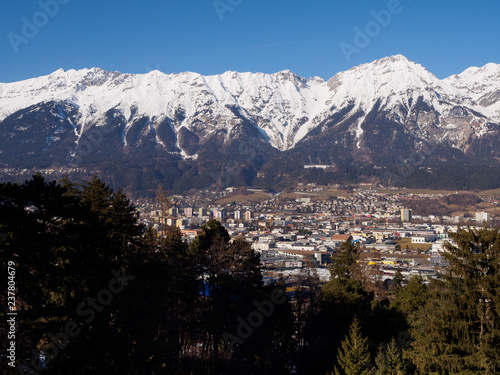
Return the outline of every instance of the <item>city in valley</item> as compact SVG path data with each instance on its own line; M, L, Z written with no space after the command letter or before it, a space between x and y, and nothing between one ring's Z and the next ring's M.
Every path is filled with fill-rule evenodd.
M449 232L456 232L461 228L499 227L500 221L500 201L495 190L480 192L457 192L398 189L372 185L323 187L310 185L299 185L285 193L253 188L228 188L222 191L206 190L190 196L175 195L164 199L134 201L144 224L153 227L160 238L168 227L178 228L186 241L191 242L202 231L201 226L212 219L220 221L233 239L243 239L252 244L252 248L260 254L265 280L270 281L284 277L290 286L289 290L294 290L294 284L304 277L313 277L324 283L330 279L329 265L331 257L344 240L359 244L362 251L361 262L365 271L376 281L383 282L384 289L390 289L392 279L398 268L405 279L417 274L427 281L431 278L440 278L448 265L442 256L444 242L454 243L449 236Z

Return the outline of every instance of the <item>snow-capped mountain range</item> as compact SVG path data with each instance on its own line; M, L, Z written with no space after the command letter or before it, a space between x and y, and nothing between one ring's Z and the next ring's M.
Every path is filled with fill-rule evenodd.
M220 75L204 76L195 73L167 74L155 71L144 74L122 74L97 68L65 71L61 69L49 75L12 83L0 83L0 164L13 166L12 160L1 162L2 158L14 152L17 161L23 155L56 155L61 148L67 150L63 160L67 162L78 156L79 145L92 129L112 126L120 136L112 146L128 153L149 143L156 153L164 153L179 161L195 161L216 136L220 148L252 133L252 142L259 141L278 153L290 151L333 133L332 144L343 142L343 152L354 155L353 160L362 160L368 163L380 162L374 155L381 146L373 139L382 133L389 143L399 134L417 151L424 142L443 145L465 155L485 156L484 144L488 144L487 156L497 159L500 153L496 148L500 121L500 65L491 63L479 68L469 68L462 73L441 80L421 66L397 54L337 74L327 81L317 77L306 79L286 70L273 74L227 72ZM338 158L330 153L329 160L309 154L303 162L339 164ZM252 173L256 173L267 161L262 160ZM94 151L104 146L94 141ZM482 153L476 152L477 142L481 143ZM344 140L337 137L341 132Z

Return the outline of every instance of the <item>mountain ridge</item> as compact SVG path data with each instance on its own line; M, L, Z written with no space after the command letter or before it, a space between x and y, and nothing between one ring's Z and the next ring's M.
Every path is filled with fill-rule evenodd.
M136 170L140 169L139 160L147 159L170 171L170 177L161 172L155 180L200 178L195 185L214 183L213 170L231 172L231 180L238 184L273 183L262 178L270 167L285 171L289 162L329 164L338 168L351 165L395 165L410 155L437 144L441 150L428 157L429 161L439 162L483 160L487 163L496 163L500 158L500 65L491 63L440 80L425 68L401 55L393 55L337 73L327 81L317 77L307 79L287 70L271 74L227 72L209 77L190 72L168 75L158 71L138 75L108 71L98 68L65 71L60 69L48 75L12 83L0 83L0 166L105 165L112 159L116 163L131 162ZM282 160L282 167L278 166L272 159Z

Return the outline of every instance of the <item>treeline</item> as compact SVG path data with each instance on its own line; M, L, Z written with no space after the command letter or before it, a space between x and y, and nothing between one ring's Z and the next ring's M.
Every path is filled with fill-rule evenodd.
M478 164L458 164L453 162L436 164L431 163L417 166L410 164L387 162L380 161L379 167L374 168L373 164L365 164L355 161L336 163L335 168L325 170L317 169L304 169L303 165L310 162L302 160L301 155L294 152L290 155L286 153L278 158L269 161L260 172L258 177L253 180L253 185L261 187L283 189L294 185L298 182L309 183L315 183L319 185L340 184L346 185L364 183L375 183L387 186L441 190L462 190L466 191L496 189L500 186L500 166L495 164L490 165Z
M443 202L447 204L448 205L452 205L469 206L478 204L482 202L482 198L477 195L473 194L455 193L457 194L452 194L447 196L443 198Z
M460 193L456 193L438 199L436 198L429 198L413 199L405 202L405 207L412 209L414 215L429 216L427 215L445 216L450 215L453 211L447 206L457 205L462 207L473 206L482 202L482 198L474 194Z
M15 368L11 367L7 352L1 352L1 373L80 374L376 374L495 374L500 371L499 334L499 294L500 234L494 230L464 231L454 235L458 247L449 246L445 256L451 265L444 278L429 285L417 277L404 281L400 273L396 275L392 288L377 281L378 270L364 268L360 246L345 242L334 256L330 282L320 285L312 269L302 274L292 287L282 280L265 286L259 258L247 242L233 240L217 221L209 221L191 245L183 241L179 231L169 228L161 238L152 228L146 228L139 223L137 211L120 191L115 192L97 178L77 185L69 181L47 182L40 175L22 184L0 184L0 242L2 269L15 262L16 304ZM0 337L2 348L9 348L8 327L2 323ZM3 286L1 307L4 323L8 309L7 289Z
M413 214L416 215L427 216L431 215L442 216L446 216L451 214L452 210L446 206L442 199L426 198L421 198L417 199L412 199L405 202L405 207L411 209Z

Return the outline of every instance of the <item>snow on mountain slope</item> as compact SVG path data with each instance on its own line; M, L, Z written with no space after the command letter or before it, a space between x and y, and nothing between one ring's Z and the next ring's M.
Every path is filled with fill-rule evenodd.
M413 101L420 97L429 102L435 102L438 97L436 90L443 91L442 82L420 65L413 63L401 54L381 59L371 63L358 66L344 72L340 72L329 80L327 84L332 95L329 102L337 108L342 108L351 103L355 104L351 112L368 114L381 99L383 107L391 110L400 105L411 108ZM363 122L366 118L362 117L354 125L353 131L356 136L358 149L360 146L360 139L363 134Z
M335 95L335 97L343 98L347 101L353 99L357 100L364 105L368 105L380 98L387 99L388 104L405 97L409 90L421 90L420 94L425 95L427 99L433 99L429 92L433 89L441 89L441 82L433 75L420 65L413 63L401 55L394 56L381 59L369 64L364 64L344 72L339 73L327 82L330 89Z
M472 100L475 107L479 111L496 121L500 121L500 64L489 63L480 68L474 67L466 69L463 73L446 78L444 81L445 82L459 90L462 95L468 97Z
M389 113L409 131L421 138L436 142L446 141L454 147L464 150L471 136L480 136L488 132L490 121L496 119L492 116L500 102L498 95L498 84L485 85L480 83L486 74L492 76L498 66L487 66L481 69L482 75L474 74L465 81L468 85L466 90L451 80L440 80L420 65L410 61L402 55L396 55L358 66L347 71L339 73L329 80L327 84L332 94L328 103L338 109L353 104L351 115L363 113L365 116L377 106L377 110ZM354 120L351 129L357 140L357 147L360 148L360 141L364 132L363 128L365 117ZM476 97L470 96L470 86L476 91ZM492 109L484 108L486 104L490 105Z
M36 104L52 101L70 103L77 108L80 116L75 131L80 137L88 125L99 123L110 109L117 110L127 121L122 143L127 144L127 133L137 119L148 118L151 126L156 129L168 122L177 135L183 127L194 133L202 140L215 132L223 130L228 138L235 136L239 125L245 120L260 130L271 145L281 151L291 149L333 114L347 107L352 108L347 116L362 113L352 123L351 132L356 136L358 149L364 134L365 116L377 105L423 137L434 137L437 141L448 140L456 147L462 148L471 135L480 136L486 132L487 122L500 120L500 65L489 64L482 68L471 68L459 75L440 80L420 65L412 62L400 54L365 64L337 74L326 82L316 77L307 80L287 70L273 74L227 72L220 75L206 76L191 72L167 75L158 71L137 75L108 72L98 68L65 71L61 69L49 75L14 83L0 83L0 122L12 113ZM416 109L417 102L426 102L426 110ZM177 144L181 155L186 156L186 152Z
M206 124L203 133L208 134L218 128L230 129L237 120L228 106L236 106L241 108L246 118L257 125L265 132L272 146L281 150L293 147L293 135L302 125L310 115L320 111L323 107L316 97L327 91L322 81L315 79L308 81L288 71L280 72L273 75L230 72L215 76L204 76L194 73L187 73L166 75L156 70L144 75L123 74L107 72L97 68L67 71L59 70L47 76L14 83L0 84L0 121L17 110L48 101L68 101L77 106L82 116L83 132L86 124L96 120L110 109L118 109L127 120L133 116L147 116L152 119L175 118L177 113L181 112L186 120L177 125L177 130L184 125L191 130L196 119Z

